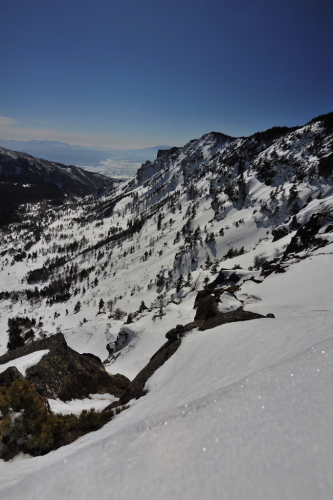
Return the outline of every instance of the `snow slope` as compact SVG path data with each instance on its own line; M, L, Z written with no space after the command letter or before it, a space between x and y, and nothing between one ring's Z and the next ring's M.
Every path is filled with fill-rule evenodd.
M333 133L325 121L316 120L296 130L278 128L238 140L215 132L157 156L157 161L142 165L136 177L105 196L42 211L40 206L27 207L26 220L1 231L0 278L0 354L7 352L7 319L18 316L36 319L35 338L62 330L69 345L79 352L91 352L107 362L106 369L133 379L166 340L164 335L178 324L186 325L194 319L196 293L208 283L225 276L218 286L226 290L221 297L220 312L242 308L265 315L272 312L276 317L223 325L203 332L194 329L183 338L180 348L146 383L147 394L97 432L86 435L70 445L42 457L19 457L10 463L0 462L1 499L62 498L169 499L317 499L329 500L332 496L333 481L331 384L333 347L332 264L333 181L329 158L332 153ZM91 401L72 402L72 408L95 403ZM106 345L121 345L111 356ZM238 282L230 279L238 272Z
M15 366L22 375L25 376L27 371L30 367L34 366L39 363L43 356L49 352L48 348L43 350L37 351L27 355L17 358L14 360L1 365L0 366L0 374L8 368Z
M130 409L122 413L98 432L86 436L71 445L43 457L0 464L2 486L12 481L1 493L1 498L43 498L46 494L50 499L83 497L116 498L170 498L295 499L330 498L333 485L332 466L332 446L333 434L330 423L333 415L331 392L333 357L332 311L323 314L319 311L324 294L318 285L311 315L283 315L283 302L275 313L282 317L227 325L203 332L194 331L187 336L174 356L153 375L148 384L148 395L132 403ZM308 260L303 263L307 272L304 285L315 276L315 266ZM293 286L294 277L287 273L282 287ZM332 261L332 254L316 257L323 264ZM281 294L284 289L275 283Z

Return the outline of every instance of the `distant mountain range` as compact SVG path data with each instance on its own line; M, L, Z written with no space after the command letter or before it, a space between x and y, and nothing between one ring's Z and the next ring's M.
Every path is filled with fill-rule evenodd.
M114 180L101 174L87 171L72 165L68 166L58 162L54 162L35 157L26 153L16 152L0 147L0 225L16 220L16 211L21 204L38 202L44 200L57 204L61 204L67 198L84 196L101 192L106 188L113 189Z
M16 151L24 152L39 158L44 158L50 161L57 162L67 165L73 165L78 166L113 177L129 177L134 175L141 164L148 160L155 160L158 149L169 149L170 146L163 145L145 148L128 150L112 148L75 146L64 143L53 141L24 141L6 140L0 139L0 147Z

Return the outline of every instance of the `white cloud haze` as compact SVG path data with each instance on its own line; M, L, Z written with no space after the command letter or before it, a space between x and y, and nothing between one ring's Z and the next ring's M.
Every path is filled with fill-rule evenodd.
M123 148L125 149L133 147L125 140L113 140L110 138L98 136L65 132L53 129L24 128L20 127L18 121L10 117L0 116L0 138L6 140L16 140L20 141L39 140L64 142L72 145L89 146L98 146L114 148ZM146 147L146 144L143 144L139 147Z

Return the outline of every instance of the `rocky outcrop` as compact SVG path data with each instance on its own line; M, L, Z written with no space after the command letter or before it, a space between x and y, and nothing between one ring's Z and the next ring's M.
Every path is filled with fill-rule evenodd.
M317 214L313 214L308 221L297 230L286 249L283 258L286 258L290 254L300 252L309 248L324 246L327 243L325 238L318 238L317 236L320 229L325 228L324 232L325 234L333 230L333 214L319 213Z
M289 232L288 227L285 225L280 225L272 230L273 242L277 241L285 236L290 233Z
M145 395L147 392L144 387L145 387L147 381L156 371L161 366L176 352L180 345L181 340L171 341L173 340L168 340L154 355L149 362L137 375L132 381L130 385L118 401L113 403L105 408L104 412L118 406L126 405L131 399L138 399Z
M223 292L221 289L213 290L209 289L198 292L195 302L195 306L197 309L193 324L202 331L213 328L220 325L233 322L264 318L264 316L250 311L244 311L242 306L233 311L227 312L222 312L218 310L218 305L220 301L219 295Z
M266 317L260 314L249 311L244 311L241 306L237 310L224 313L220 312L214 316L211 317L204 321L198 329L202 331L213 328L217 326L229 323L263 318Z
M144 388L147 381L159 367L161 367L177 350L180 346L182 340L178 339L179 340L168 340L153 356L145 367L137 375L130 384L128 388L120 398L118 402L113 403L102 411L106 411L119 406L125 405L132 399L138 399L146 394L146 390Z
M165 149L159 149L157 152L157 159L161 158L163 156L168 155L166 156L171 156L178 152L181 148L175 147L171 147L173 148Z
M27 369L25 379L31 383L39 394L48 398L59 398L65 401L71 399L88 397L92 393L110 393L119 398L128 387L130 382L127 378L122 375L111 375L107 373L99 358L85 354L79 354L68 346L63 335L59 333L48 338L37 341L16 349L0 357L0 364L4 364L17 358L39 350L49 349L49 353L43 356L39 363Z

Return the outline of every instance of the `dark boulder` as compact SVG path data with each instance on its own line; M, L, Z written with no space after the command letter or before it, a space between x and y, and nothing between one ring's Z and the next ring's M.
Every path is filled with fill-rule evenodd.
M286 272L285 268L282 266L280 260L277 258L270 261L266 261L262 264L261 275L262 276L266 277L273 273L282 273Z
M288 234L289 232L288 228L287 227L283 225L284 226L279 226L273 229L272 231L273 239L272 241L274 242L282 238Z
M129 380L124 376L108 374L103 365L97 356L89 356L78 353L68 346L64 337L61 332L48 338L31 343L8 353L0 357L0 364L4 364L17 358L39 350L49 349L49 353L43 356L39 363L29 368L26 372L26 378L35 388L38 393L43 396L49 398L59 398L65 401L71 399L88 397L92 393L110 393L119 398L129 385Z
M173 341L177 340L183 336L184 335L183 328L184 328L183 325L177 325L176 328L174 328L168 332L167 331L166 338L169 340Z
M183 332L190 330L188 328L191 324L191 329L196 327L203 331L227 323L239 321L243 321L253 319L257 319L265 317L257 313L253 313L249 311L244 311L241 306L237 310L224 313L218 310L218 305L220 301L219 296L222 290L210 290L210 294L199 292L196 298L196 303L197 309L194 322L183 327Z
M92 358L90 359L95 359L96 361L101 362L101 359L97 356L91 353L82 353L83 356L86 356Z
M291 219L289 226L292 231L297 230L301 227L301 224L297 221L297 217L295 214Z
M201 296L197 302L197 309L195 317L195 321L197 320L201 320L205 321L211 317L215 317L218 313L218 301L215 296L216 295L207 294Z
M198 292L194 302L194 308L197 308L200 303L200 301L206 297L209 292L206 292L205 290L202 290L198 291Z

